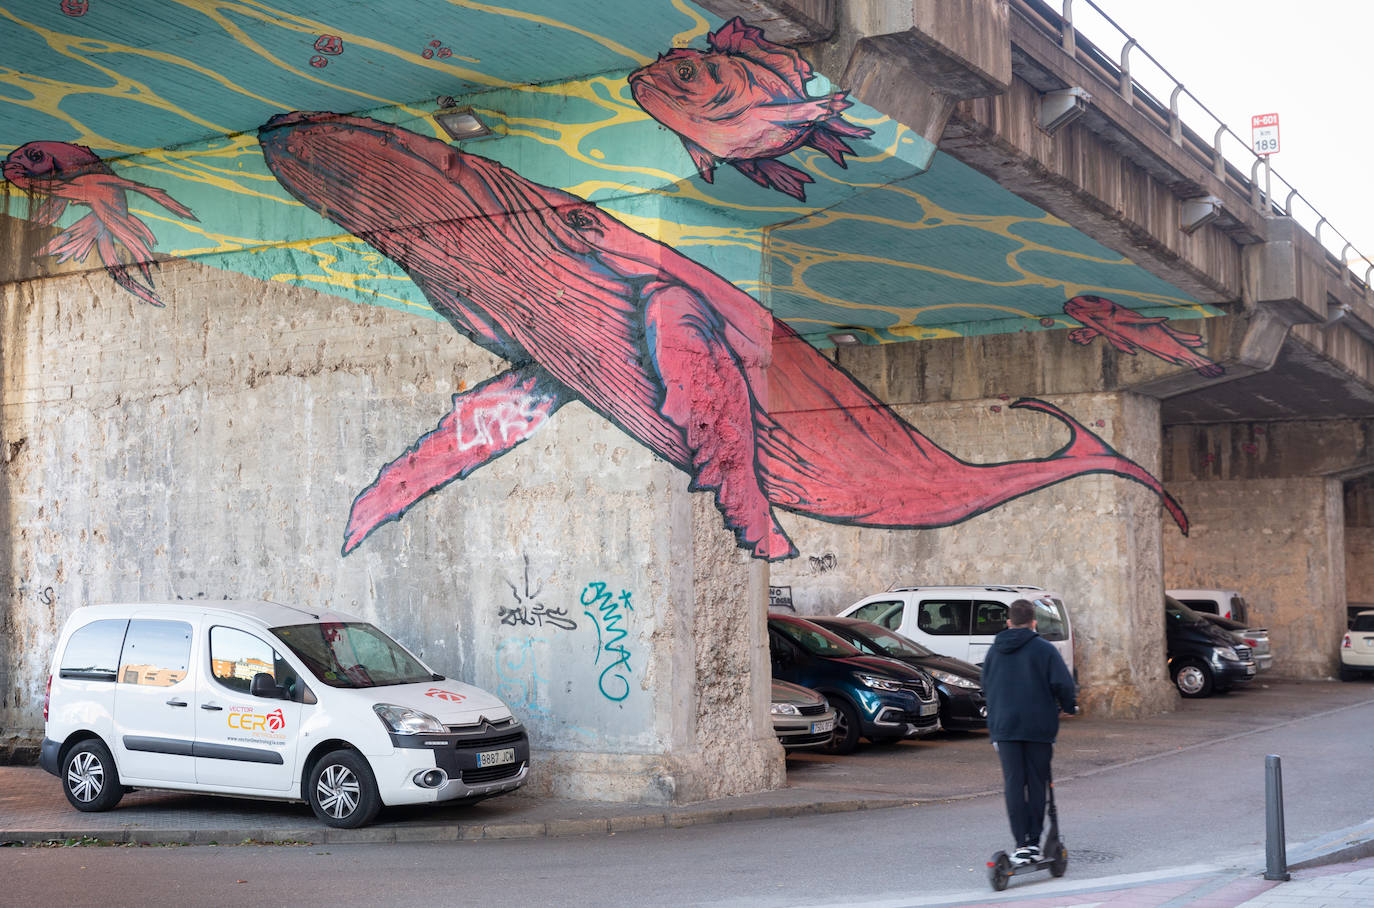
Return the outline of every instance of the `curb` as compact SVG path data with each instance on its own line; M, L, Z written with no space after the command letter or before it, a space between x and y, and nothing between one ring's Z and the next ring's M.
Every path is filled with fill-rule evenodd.
M69 841L84 845L255 845L385 844L545 838L587 835L601 836L646 829L671 828L759 820L917 806L918 802L908 798L819 801L788 805L690 809L597 818L478 824L384 825L355 829L339 829L321 826L296 829L249 827L234 829L163 829L125 828L117 830L11 830L0 832L0 845L30 846Z

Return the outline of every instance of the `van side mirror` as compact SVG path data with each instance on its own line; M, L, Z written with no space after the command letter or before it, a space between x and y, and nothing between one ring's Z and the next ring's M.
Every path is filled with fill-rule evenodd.
M255 697L282 699L282 691L276 684L272 674L264 672L260 672L253 675L250 685L250 694Z

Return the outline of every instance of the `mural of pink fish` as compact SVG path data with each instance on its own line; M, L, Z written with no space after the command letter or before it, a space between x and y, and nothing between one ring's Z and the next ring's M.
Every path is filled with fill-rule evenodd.
M1217 377L1224 374L1223 367L1192 349L1203 346L1205 342L1201 335L1180 331L1168 325L1168 317L1144 317L1106 298L1090 295L1081 295L1066 301L1063 312L1086 326L1071 331L1068 338L1075 343L1086 345L1101 335L1120 352L1134 356L1139 348L1170 363L1192 367L1200 374L1207 377Z
M729 163L754 182L804 200L806 183L815 182L809 174L775 160L804 146L814 146L843 168L845 154L854 154L844 138L867 138L873 130L847 123L840 114L852 105L843 90L812 98L804 87L814 72L795 50L764 40L762 30L735 18L707 36L710 52L677 48L628 76L634 99L650 116L679 135L703 179L711 183L717 162Z
M1188 519L1156 478L1049 403L1023 398L1011 406L1044 412L1069 427L1069 443L1046 458L985 465L966 463L935 445L748 295L718 275L570 193L533 183L500 164L378 120L323 113L295 112L276 116L259 130L259 141L268 167L290 194L401 265L439 313L467 337L509 361L513 368L453 397L452 411L376 477L354 500L342 550L346 556L380 525L403 516L417 501L521 444L564 403L579 400L692 477L691 489L711 491L727 526L755 557L776 561L797 554L772 509L840 523L896 529L949 526L1030 492L1088 473L1117 474L1154 490L1185 533Z
M43 141L26 143L9 154L0 169L5 179L21 190L47 197L30 218L42 227L54 224L70 204L85 205L91 211L44 245L38 254L56 256L59 262L84 259L94 247L108 273L117 284L153 306L163 306L155 291L151 271L154 236L149 227L128 211L127 192L141 193L180 217L196 220L194 214L161 189L121 178L87 147L63 142ZM131 265L137 268L145 283L140 283L128 270Z

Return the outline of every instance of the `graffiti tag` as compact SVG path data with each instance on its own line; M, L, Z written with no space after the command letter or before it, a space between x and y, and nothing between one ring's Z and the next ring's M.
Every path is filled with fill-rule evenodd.
M515 601L515 606L499 606L499 617L501 625L514 626L537 626L542 628L546 625L563 630L576 630L576 620L568 616L567 608L547 606L536 599L542 590L542 582L532 587L530 575L529 556L524 555L523 587L519 587L514 583L506 580Z
M624 701L630 692L629 674L632 670L630 664L631 652L623 641L628 635L627 623L633 610L630 591L622 591L618 598L614 598L603 582L593 582L586 587L581 596L581 603L588 608L583 611L596 627L598 648L594 664L600 665L600 658L603 653L612 658L601 671L598 681L600 692L608 699L615 702Z

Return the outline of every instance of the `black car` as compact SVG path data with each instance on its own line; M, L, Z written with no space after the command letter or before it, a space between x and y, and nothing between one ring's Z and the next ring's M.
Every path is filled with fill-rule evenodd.
M1168 666L1175 684L1183 697L1196 698L1206 697L1215 691L1224 691L1252 680L1257 672L1251 649L1232 634L1213 624L1172 597L1165 596L1165 616Z
M894 743L906 737L931 733L939 729L939 704L932 678L920 669L892 659L864 655L847 642L811 621L791 615L769 614L768 627L773 677L809 688L822 694L836 710L835 733L829 749L836 753L852 753L862 736L875 743Z
M934 680L940 703L940 721L943 728L957 730L984 729L987 725L987 709L981 686L979 667L960 659L935 653L917 642L874 623L853 618L817 616L810 620L836 634L864 653L894 658L926 671Z

